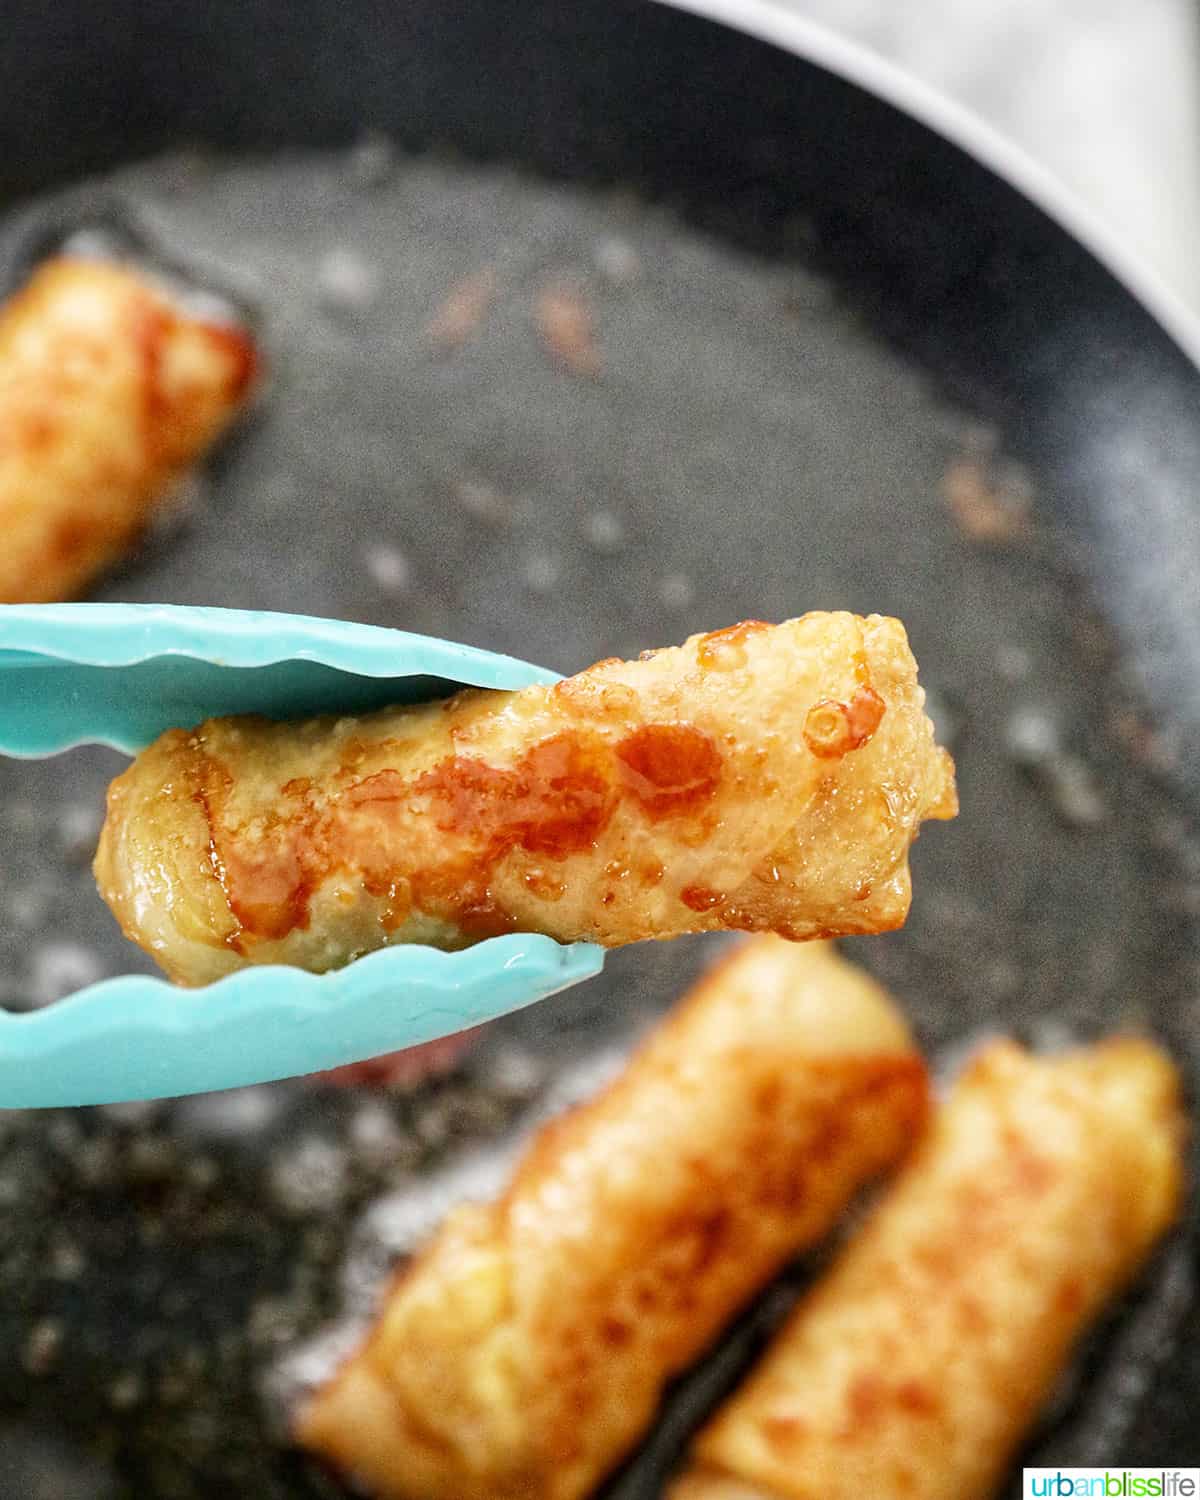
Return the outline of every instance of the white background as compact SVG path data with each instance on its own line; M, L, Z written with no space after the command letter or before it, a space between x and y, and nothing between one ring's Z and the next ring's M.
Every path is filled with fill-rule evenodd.
M771 0L776 5L822 23L867 46L960 101L1026 149L1090 206L1195 312L1200 312L1200 30L1193 0Z

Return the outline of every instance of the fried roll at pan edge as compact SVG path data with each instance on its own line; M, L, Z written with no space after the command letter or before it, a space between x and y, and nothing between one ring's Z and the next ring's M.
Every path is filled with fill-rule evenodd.
M796 945L759 936L709 973L637 1051L618 1080L597 1098L540 1131L498 1203L457 1209L424 1253L396 1280L369 1340L299 1413L299 1441L392 1500L581 1500L628 1452L652 1422L665 1382L695 1359L722 1327L795 1253L822 1237L860 1186L899 1157L921 1127L927 1107L927 1073L902 1021L878 985L824 944Z
M234 327L192 316L136 270L110 262L65 256L46 262L0 312L0 522L5 544L0 556L0 603L32 603L70 598L130 548L183 471L201 456L241 408L254 378L257 355L246 333Z
M349 718L278 724L255 718L222 719L163 735L113 784L96 866L99 889L127 932L178 981L202 984L246 963L280 962L322 972L389 943L420 941L451 949L513 929L613 945L710 929L769 930L794 938L877 931L901 925L910 905L909 848L923 819L954 816L953 762L936 745L904 630L895 619L814 613L775 627L748 622L627 663L612 659L557 684L512 693L465 691L446 701Z
M1150 1043L1119 1039L1058 1058L1035 1059L1010 1042L991 1045L968 1067L925 1140L867 1223L796 1310L749 1379L695 1441L687 1470L668 1492L671 1500L985 1500L995 1489L1089 1323L1127 1282L1176 1215L1181 1191L1183 1135L1177 1074L1168 1059Z

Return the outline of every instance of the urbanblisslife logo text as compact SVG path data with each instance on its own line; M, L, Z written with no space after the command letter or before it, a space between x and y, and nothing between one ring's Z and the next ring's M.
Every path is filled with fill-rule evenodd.
M1024 1469L1023 1497L1050 1497L1054 1500L1064 1497L1075 1500L1079 1497L1114 1497L1118 1500L1130 1500L1134 1497L1159 1497L1163 1500L1180 1497L1184 1500L1200 1500L1200 1468L1169 1469L1165 1468L1028 1468Z

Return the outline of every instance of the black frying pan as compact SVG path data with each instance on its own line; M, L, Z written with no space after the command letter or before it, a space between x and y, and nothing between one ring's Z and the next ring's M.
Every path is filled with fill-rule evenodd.
M247 305L270 355L275 379L261 409L211 470L189 524L147 546L97 597L304 609L456 636L570 668L738 619L840 605L903 615L959 760L964 814L917 848L917 902L905 932L854 946L906 1002L927 1045L946 1058L984 1029L1013 1029L1044 1043L1130 1024L1154 1029L1197 1077L1200 659L1193 630L1200 565L1200 374L1142 305L1047 215L948 140L820 66L694 17L632 0L418 3L216 0L201 6L11 2L6 9L0 116L1 243L10 281L55 237L98 224ZM682 988L713 947L702 940L616 954L603 980L493 1029L457 1074L402 1093L283 1084L229 1099L0 1119L0 1497L330 1496L338 1487L278 1442L272 1422L291 1356L348 1299L357 1304L450 1195L487 1184L491 1149L554 1089L576 1091ZM38 766L0 767L0 986L13 1006L136 964L92 892L81 853L114 756L81 752ZM1183 1464L1199 1462L1200 1334L1189 1223L1093 1341L1032 1446L1038 1462ZM621 1500L650 1500L685 1433L742 1367L806 1270L798 1267L677 1393L654 1439L611 1490ZM604 371L594 380L556 370L530 330L530 306L541 287L575 285L596 311ZM430 358L420 330L453 280L491 264L500 288L490 320L457 356ZM980 505L1007 536L972 540Z

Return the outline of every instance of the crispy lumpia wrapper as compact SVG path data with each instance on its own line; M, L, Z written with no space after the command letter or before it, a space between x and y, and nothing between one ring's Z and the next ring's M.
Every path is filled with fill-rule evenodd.
M254 375L257 356L245 332L192 316L139 272L114 263L63 256L47 262L0 311L0 563L0 603L46 602L72 597L131 546L180 475L218 437L242 405Z
M1121 1039L1057 1058L1035 1058L1009 1042L994 1043L969 1066L922 1144L867 1223L796 1310L744 1386L696 1439L686 1472L670 1490L670 1500L982 1500L993 1492L1089 1323L1126 1283L1176 1215L1181 1191L1182 1135L1178 1078L1170 1062L1153 1044Z
M860 1185L898 1158L920 1127L927 1105L926 1072L902 1022L879 987L824 944L796 945L762 936L706 976L651 1036L610 1089L539 1133L499 1202L459 1209L391 1290L374 1333L299 1415L299 1439L383 1496L407 1500L579 1500L614 1466L649 1426L665 1382L698 1355L734 1313L799 1250L822 1237Z
M125 930L180 981L201 984L248 962L282 962L321 972L388 943L416 941L452 948L513 929L611 945L713 929L769 930L794 938L877 931L902 924L910 903L909 848L922 820L956 812L952 762L936 745L904 630L895 619L816 613L776 626L743 624L631 662L607 661L556 685L509 693L470 691L440 703L303 723L231 718L165 734L113 783L96 868L99 888Z

